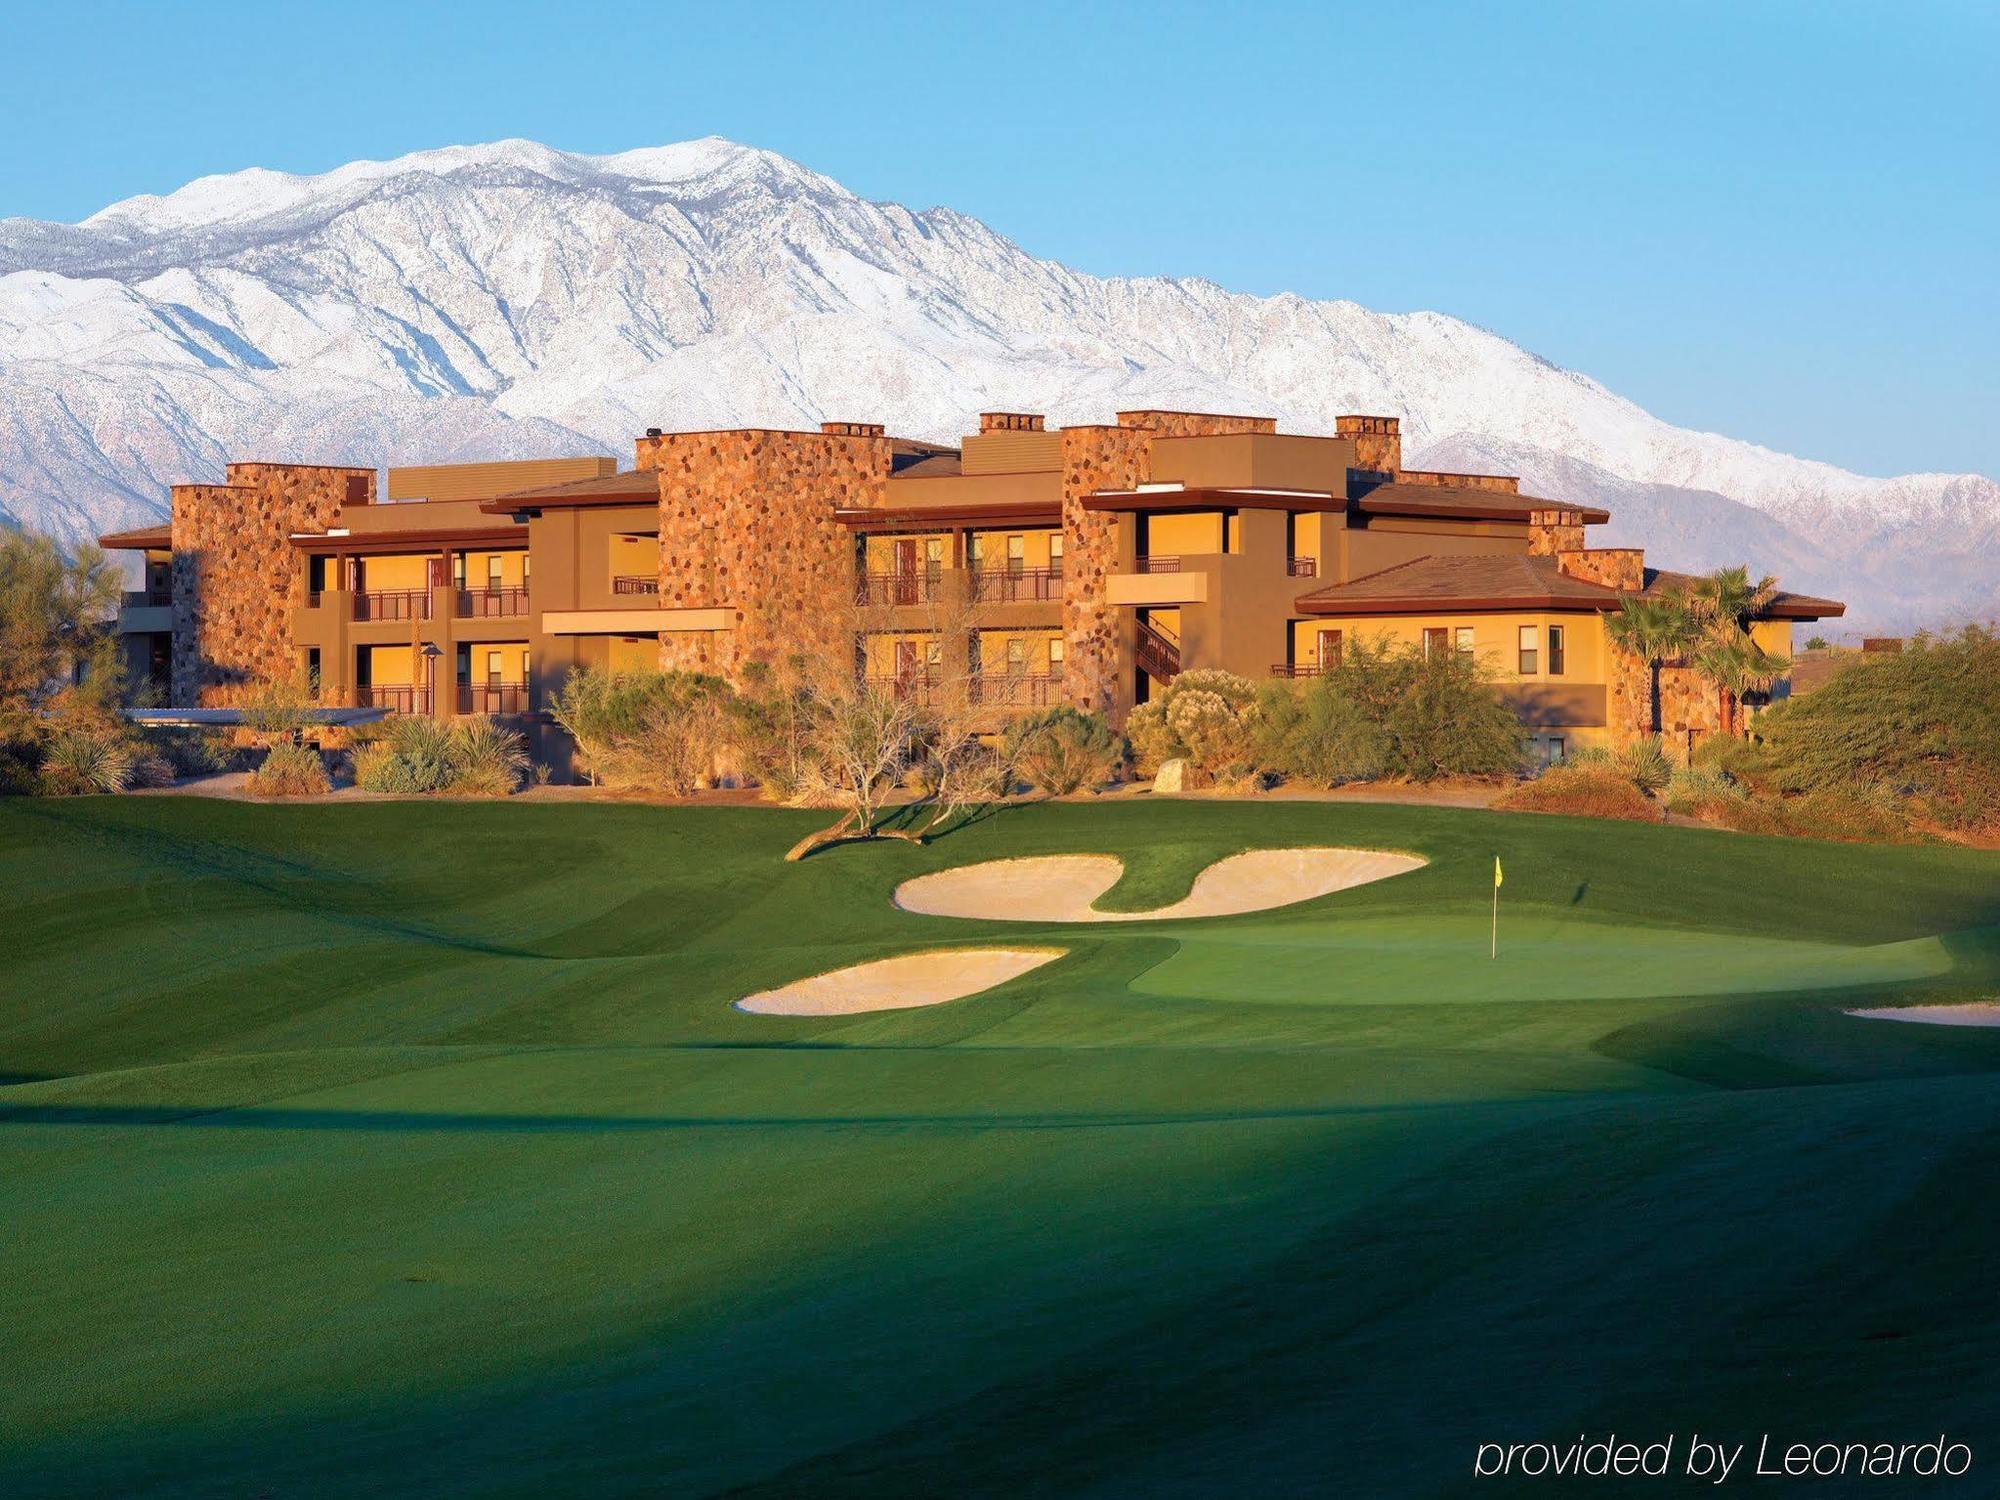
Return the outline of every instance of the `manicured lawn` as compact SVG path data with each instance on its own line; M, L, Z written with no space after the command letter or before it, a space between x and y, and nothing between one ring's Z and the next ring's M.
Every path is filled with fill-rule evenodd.
M1474 1444L1605 1432L1919 1442L1947 1430L1999 1466L2000 1034L1856 1020L1842 1006L2000 994L2000 858L1961 851L1819 845L1685 830L1387 806L1175 803L1016 808L931 845L843 848L795 866L778 856L823 817L757 809L411 804L270 808L187 799L0 802L0 1495L1443 1495L1510 1490L1469 1480ZM916 917L889 905L901 878L979 858L1088 850L1126 856L1125 904L1174 900L1208 862L1245 847L1319 843L1411 850L1423 870L1295 908L1204 922L1057 927ZM832 1020L744 1016L730 1000L828 967L976 940L1062 945L1068 956L995 992L935 1008ZM1486 958L1491 859L1505 859L1501 959Z

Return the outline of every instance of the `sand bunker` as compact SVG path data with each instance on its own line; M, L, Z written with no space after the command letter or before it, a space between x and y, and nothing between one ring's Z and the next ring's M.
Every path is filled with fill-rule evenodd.
M895 892L894 903L903 910L929 915L1052 923L1148 921L1224 916L1285 906L1421 868L1426 861L1406 854L1334 848L1252 850L1225 858L1199 873L1186 899L1145 913L1100 911L1093 905L1122 875L1122 860L1108 855L1046 856L987 862L906 880Z
M927 951L827 972L736 1001L736 1008L752 1013L797 1016L831 1016L933 1005L975 994L1006 982L1061 957L1066 950L1057 948L1029 949L968 949Z
M1899 1021L1948 1026L2000 1027L2000 1001L1984 1001L1967 1003L1852 1010L1846 1013L1861 1018Z

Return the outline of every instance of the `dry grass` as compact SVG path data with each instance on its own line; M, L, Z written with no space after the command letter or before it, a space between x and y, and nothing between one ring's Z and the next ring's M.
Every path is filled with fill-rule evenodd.
M1643 792L1621 771L1598 765L1553 767L1535 780L1524 783L1502 794L1491 805L1498 810L1538 812L1634 821L1660 822L1661 807Z

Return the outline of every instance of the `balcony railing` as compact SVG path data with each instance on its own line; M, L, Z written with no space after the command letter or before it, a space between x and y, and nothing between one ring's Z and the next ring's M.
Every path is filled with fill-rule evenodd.
M404 621L430 619L430 592L426 589L416 590L367 591L355 593L355 621Z
M1311 678L1322 674L1325 669L1319 663L1278 663L1271 666L1271 676L1279 678Z
M1313 578L1318 576L1318 559L1314 557L1300 556L1290 556L1288 560L1288 576L1300 578Z
M975 601L1011 602L1061 600L1063 588L1063 570L1060 565L1040 568L984 569L972 571L972 596Z
M617 595L657 595L659 591L659 579L657 575L618 575L613 578L612 585L613 593Z
M866 572L857 574L855 584L855 600L859 605L911 605L934 602L938 598L942 581L942 571L925 570L917 572Z
M487 683L483 684L460 684L457 689L457 708L459 713L494 715L523 714L531 711L530 688L526 683Z
M1182 571L1182 558L1174 555L1144 555L1136 559L1137 572L1144 574L1176 574Z
M525 585L457 589L454 610L457 618L495 618L525 616L529 613L529 592Z
M125 608L145 608L169 606L172 601L171 590L149 590L123 591L122 604Z
M1056 673L995 673L976 673L968 679L968 701L975 705L1038 708L1062 703L1062 676Z
M921 704L929 704L941 688L941 676L930 672L918 671L883 675L869 675L864 679L868 687L877 691L892 693L897 697L911 699Z
M355 690L357 706L379 708L402 714L428 714L430 710L430 694L427 689L411 685L382 685L359 687Z

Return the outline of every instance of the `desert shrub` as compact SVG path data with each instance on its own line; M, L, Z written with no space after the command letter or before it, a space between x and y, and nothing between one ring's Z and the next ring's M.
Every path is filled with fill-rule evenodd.
M1158 700L1136 705L1128 716L1125 733L1132 750L1135 771L1141 776L1150 777L1157 773L1161 765L1175 754L1173 742L1166 725L1164 708Z
M1609 749L1602 746L1591 745L1572 748L1567 751L1560 763L1573 768L1600 768L1617 769L1616 759Z
M1708 766L1685 765L1674 767L1664 789L1664 799L1672 812L1707 818L1715 804L1723 802L1737 803L1746 800L1746 790L1727 774Z
M1385 727L1369 716L1363 704L1342 690L1334 677L1308 678L1302 688L1280 680L1267 684L1260 694L1257 759L1261 768L1323 787L1380 776L1390 761L1391 748Z
M444 790L457 795L508 796L518 790L531 765L521 733L503 727L488 717L467 717L454 723L447 749L448 780Z
M130 787L155 789L173 786L177 778L177 773L172 763L163 755L151 749L144 749L133 761L128 782Z
M1660 792L1668 785L1675 768L1665 752L1658 736L1650 736L1630 742L1619 749L1616 756L1617 767L1641 790L1651 793Z
M298 744L288 742L275 745L268 751L263 762L248 779L246 786L251 795L262 797L284 797L322 795L329 791L331 785L322 757L317 750Z
M40 790L47 795L88 795L122 791L129 783L134 759L129 746L122 736L87 725L71 725L55 732L43 747L40 769Z
M143 737L147 752L163 759L170 767L175 778L210 774L228 769L234 761L235 753L225 737L210 731L160 728L146 730Z
M1779 702L1756 720L1757 743L1740 750L1741 772L1756 788L1789 794L1847 792L1869 787L1918 799L1926 815L1947 828L1990 827L2000 816L2000 635L1986 628L1970 627L1946 637L1918 637L1901 652L1859 656L1815 691ZM1835 823L1850 826L1871 822L1828 813Z
M1850 842L1895 842L1911 836L1906 801L1885 788L1865 785L1851 788L1823 788L1768 804L1783 830L1795 836Z
M1140 773L1151 775L1168 759L1184 758L1201 769L1217 775L1243 775L1255 767L1259 714L1257 686L1247 679L1218 669L1197 669L1180 674L1155 701L1137 707L1128 719L1127 732Z
M530 766L521 735L484 717L467 717L449 723L411 715L390 720L379 737L357 744L350 756L356 787L365 791L398 795L448 794L505 796L517 791Z
M1391 745L1390 769L1414 780L1428 780L1445 775L1495 775L1518 769L1526 757L1526 737L1515 711L1500 694L1489 672L1475 659L1455 651L1433 651L1427 656L1413 647L1398 653L1383 676L1401 681L1381 722ZM1370 684L1367 693L1351 693L1362 701L1379 701L1384 684ZM1345 664L1329 676L1339 679L1349 668Z
M1600 765L1557 765L1537 778L1509 789L1493 802L1495 808L1513 811L1529 811L1639 821L1658 821L1661 809L1620 770Z
M1031 787L1057 797L1096 787L1111 778L1124 757L1124 747L1102 716L1063 706L1024 716L1009 723L1003 739L1003 760Z
M687 795L713 778L717 759L745 722L727 682L717 677L683 672L613 673L594 668L573 674L550 707L553 717L575 738L593 781L608 786Z

